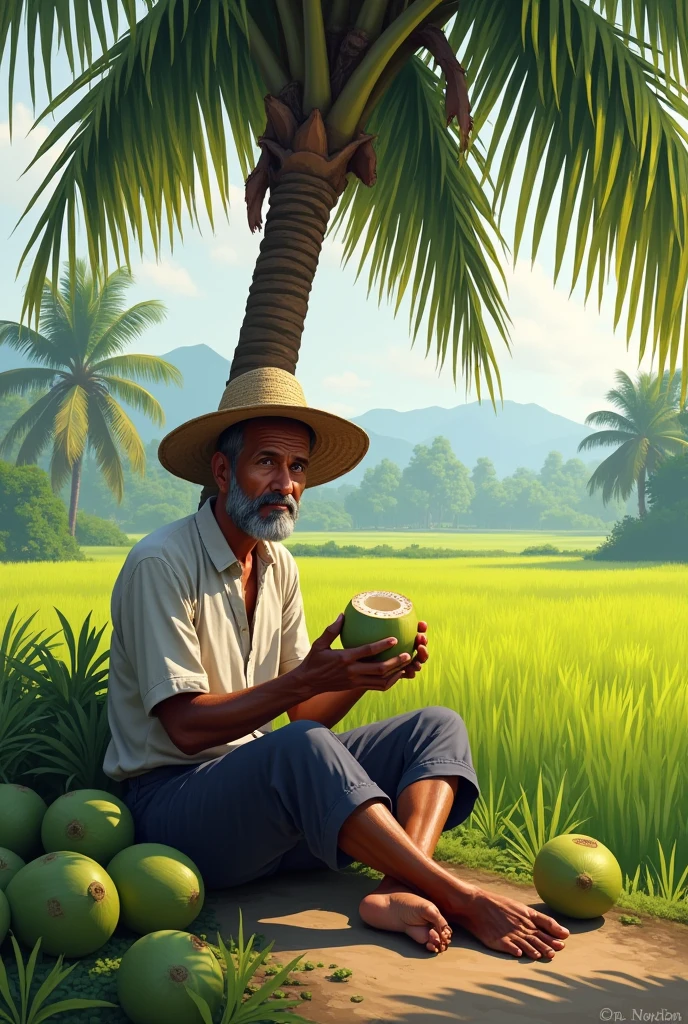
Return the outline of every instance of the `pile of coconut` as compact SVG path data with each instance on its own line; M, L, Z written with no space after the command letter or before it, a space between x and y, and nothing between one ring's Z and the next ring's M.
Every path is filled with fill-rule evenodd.
M204 884L200 873L193 861L180 851L162 844L134 843L134 822L126 805L110 793L92 789L67 792L48 806L36 792L25 786L0 783L0 946L11 927L14 936L31 949L40 937L42 950L53 956L82 957L94 953L109 940L120 922L141 936L123 955L117 975L117 993L122 1008L133 1024L184 1024L180 1008L188 1004L188 1021L199 1019L194 1001L180 999L185 986L207 1001L213 1015L223 1002L224 978L220 964L207 943L186 931L204 906Z

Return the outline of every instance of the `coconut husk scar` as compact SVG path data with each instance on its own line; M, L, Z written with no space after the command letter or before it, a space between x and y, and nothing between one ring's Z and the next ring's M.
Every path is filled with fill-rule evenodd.
M315 442L310 454L307 477L308 487L324 484L349 472L361 461L369 448L369 437L362 428L334 414L308 406L302 387L293 374L275 367L261 367L237 376L227 384L217 411L187 421L170 432L161 442L158 452L160 463L174 475L200 485L214 485L210 462L220 435L226 428L240 421L271 416L296 420L311 427L315 435Z

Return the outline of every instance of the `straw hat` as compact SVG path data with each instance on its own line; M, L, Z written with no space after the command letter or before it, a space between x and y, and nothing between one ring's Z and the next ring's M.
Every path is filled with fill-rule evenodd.
M210 464L220 434L227 428L240 421L262 417L281 417L299 421L311 427L316 439L310 455L307 479L309 487L326 483L350 471L361 461L369 448L369 437L362 428L336 415L308 407L301 385L291 373L273 366L249 371L233 379L226 387L217 411L185 422L170 432L160 443L158 454L161 464L174 475L200 485L214 484Z

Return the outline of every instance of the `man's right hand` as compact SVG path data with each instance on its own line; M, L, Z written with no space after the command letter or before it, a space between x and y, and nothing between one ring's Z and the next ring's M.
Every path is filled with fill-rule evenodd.
M332 644L341 631L344 615L340 614L335 622L329 626L313 644L310 651L297 671L306 682L312 694L360 689L381 691L389 688L401 678L412 657L406 653L394 656L392 651L397 642L395 638L391 637L355 648L345 649L332 649ZM362 660L387 650L391 651L389 659L372 663Z

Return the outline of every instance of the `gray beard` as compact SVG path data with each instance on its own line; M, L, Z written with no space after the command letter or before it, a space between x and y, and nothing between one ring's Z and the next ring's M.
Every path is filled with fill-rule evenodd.
M272 541L282 541L293 533L299 513L299 505L291 495L284 496L277 492L271 492L256 499L249 498L237 482L234 474L232 474L226 501L226 512L235 525L247 535L257 540ZM287 506L288 511L276 509L263 518L259 510L266 504L282 504Z

